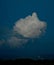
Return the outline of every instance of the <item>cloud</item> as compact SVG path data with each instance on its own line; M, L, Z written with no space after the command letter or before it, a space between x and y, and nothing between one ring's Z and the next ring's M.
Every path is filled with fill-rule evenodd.
M3 45L5 42L5 40L3 39L0 40L0 45Z
M27 43L30 39L34 40L34 38L38 38L40 36L45 32L46 26L46 22L39 20L36 13L35 12L31 14L33 15L28 15L27 17L23 18L20 19L16 21L14 25L12 30L10 30L5 36L7 37L5 39L1 41L0 39L0 45L4 43L6 43L11 47L20 47L26 44L27 44Z
M46 22L42 21L39 20L36 13L35 12L31 14L33 15L31 17L30 15L24 18L25 19L22 18L16 22L13 28L14 28L14 32L15 31L24 37L29 38L36 38L40 36L45 30L46 26Z
M12 36L14 37L9 37L11 38L7 40L10 46L13 47L20 47L20 46L25 44L26 42L27 44L28 39L23 39L16 37Z

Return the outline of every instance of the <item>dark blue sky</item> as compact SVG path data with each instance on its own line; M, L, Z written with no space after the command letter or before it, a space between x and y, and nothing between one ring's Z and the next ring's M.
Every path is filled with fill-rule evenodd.
M40 39L35 39L35 40L32 44L30 40L28 43L28 45L27 45L23 48L10 48L4 45L2 46L0 46L0 58L9 57L13 56L14 57L36 57L37 55L44 54L42 55L49 54L54 54L54 0L0 0L0 39L5 38L7 38L6 33L7 35L10 28L11 30L14 24L18 19L26 17L28 15L33 14L31 13L36 12L37 13L40 20L45 21L46 21L47 25L47 29L45 35L39 38Z

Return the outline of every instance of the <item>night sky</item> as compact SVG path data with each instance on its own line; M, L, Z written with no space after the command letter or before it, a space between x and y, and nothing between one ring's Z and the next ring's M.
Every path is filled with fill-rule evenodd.
M7 58L7 59L12 58L10 59L17 58L35 58L39 56L41 57L42 56L49 56L46 58L50 58L53 54L54 56L54 0L0 0L0 58L4 59ZM32 42L31 38L24 47L18 47L20 48L16 47L13 47L9 46L7 42L6 42L10 35L13 35L11 34L11 30L12 30L15 23L15 22L21 18L25 18L27 16L33 14L31 13L36 12L38 17L41 21L45 21L47 24L47 26L45 34L39 38L35 38L33 42Z

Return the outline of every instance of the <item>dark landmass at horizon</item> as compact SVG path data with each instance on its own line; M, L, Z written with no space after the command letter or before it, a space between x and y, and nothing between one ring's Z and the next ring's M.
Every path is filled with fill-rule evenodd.
M48 59L43 60L39 60L41 59L37 60L27 59L20 59L10 60L12 59L8 60L4 60L0 59L0 64L26 64L24 65L28 64L33 65L37 64L35 65L41 64L39 65L43 64L46 65L47 64L54 65L54 60L48 60L50 59L46 60Z

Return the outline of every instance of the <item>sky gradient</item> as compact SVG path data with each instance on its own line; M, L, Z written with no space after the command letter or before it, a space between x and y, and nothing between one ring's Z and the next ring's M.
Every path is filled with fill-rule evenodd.
M36 56L43 55L54 55L54 6L53 8L54 4L54 1L52 0L0 0L0 43L3 42L5 41L3 40L5 40L9 37L8 33L10 33L11 36L11 30L12 30L15 23L15 22L21 18L25 18L26 16L30 15L34 12L36 12L38 14L38 18L42 21L45 21L47 23L47 27L46 32L44 35L37 39L34 39L33 43L30 38L30 40L29 40L27 44L23 47L17 48L11 48L6 44L9 44L5 42L3 45L0 45L0 58L4 58L2 59L7 58L14 58L19 57L17 58L24 57L22 58L27 57L27 58L30 57L35 58ZM1 41L2 39L3 41Z

